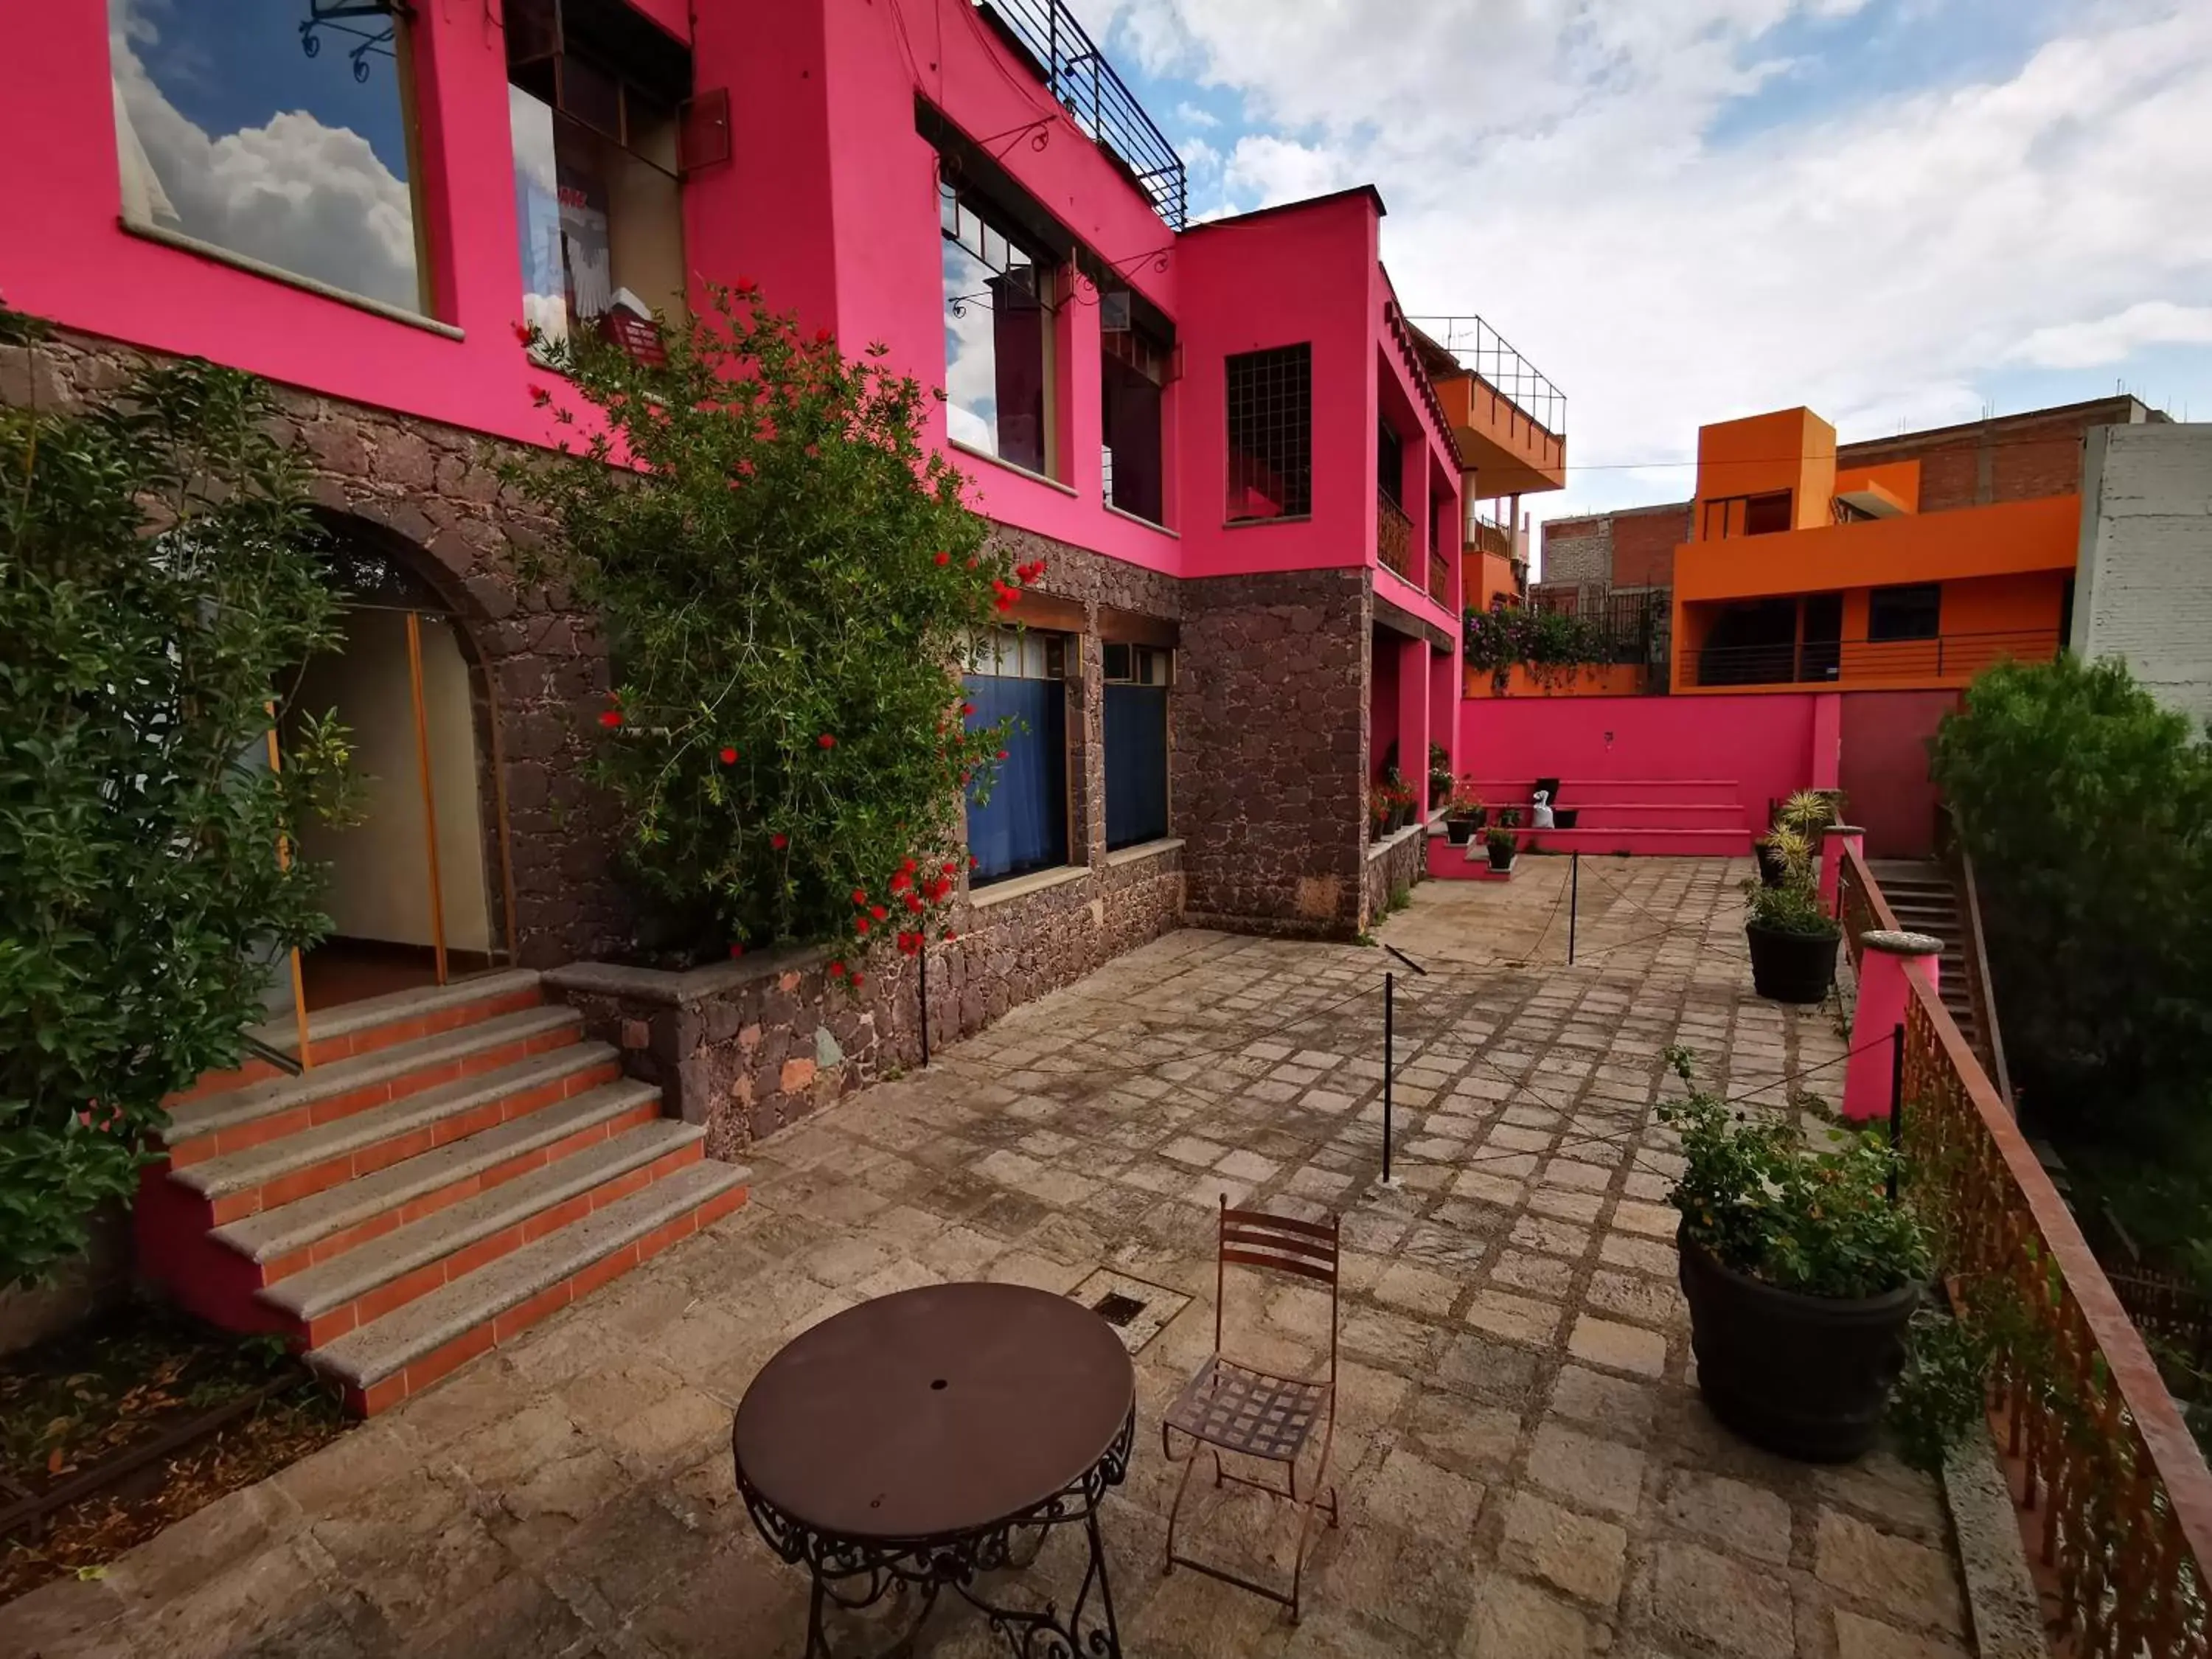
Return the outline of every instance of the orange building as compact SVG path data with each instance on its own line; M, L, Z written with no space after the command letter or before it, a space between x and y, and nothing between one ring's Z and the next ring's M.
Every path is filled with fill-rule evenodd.
M2049 660L2065 641L2079 534L2080 496L2069 493L1922 514L1919 460L1838 466L1834 428L1808 410L1798 408L1701 428L1690 541L1676 548L1674 563L1672 690L1679 694L1766 688L1936 689L1960 686L1997 659Z

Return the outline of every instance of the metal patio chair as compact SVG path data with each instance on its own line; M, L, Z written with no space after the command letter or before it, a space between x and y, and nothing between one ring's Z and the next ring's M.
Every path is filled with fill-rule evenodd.
M1163 1455L1185 1465L1170 1515L1164 1573L1182 1565L1282 1604L1297 1623L1308 1538L1316 1513L1325 1513L1329 1528L1339 1526L1338 1494L1326 1483L1334 1429L1339 1321L1339 1221L1334 1215L1324 1224L1229 1206L1223 1194L1219 1212L1214 1352L1194 1376L1162 1421ZM1328 1382L1281 1376L1239 1363L1224 1352L1223 1329L1227 1267L1231 1265L1294 1275L1326 1285L1331 1301ZM1288 1594L1176 1551L1179 1512L1202 1450L1212 1455L1217 1488L1230 1480L1286 1500L1298 1513L1298 1525ZM1223 1462L1224 1451L1285 1466L1286 1486L1231 1472ZM1317 1427L1321 1430L1319 1460L1301 1496L1297 1463ZM1188 1443L1180 1458L1176 1452L1178 1435Z

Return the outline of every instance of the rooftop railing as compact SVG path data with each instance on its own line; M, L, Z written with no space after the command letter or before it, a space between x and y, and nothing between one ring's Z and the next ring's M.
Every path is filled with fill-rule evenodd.
M1037 74L1083 131L1119 162L1169 226L1181 231L1188 219L1186 165L1062 0L973 0L976 9L1027 52Z
M1566 397L1480 317L1444 315L1407 318L1467 368L1498 392L1552 437L1564 436L1566 415Z
M2043 1594L2053 1650L2094 1659L2204 1659L2212 1650L2206 1567L2212 1559L2212 1478L2143 1340L2069 1211L1925 974L1910 965L1902 1060L1900 1129L1914 1200L1936 1232L1942 1271L1955 1300L1970 1312L1982 1309L1997 1346L1985 1401L2021 1527ZM1859 853L1844 847L1838 904L1855 962L1862 928L1896 923Z

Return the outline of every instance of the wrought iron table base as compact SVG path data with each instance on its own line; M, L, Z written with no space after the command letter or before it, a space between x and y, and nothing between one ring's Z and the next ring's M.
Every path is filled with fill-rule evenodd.
M884 1650L885 1659L907 1653L946 1588L983 1614L992 1630L1005 1638L1013 1659L1120 1659L1120 1646L1097 1511L1107 1490L1124 1480L1134 1436L1133 1407L1113 1445L1077 1482L1030 1510L975 1530L939 1538L857 1542L821 1534L781 1514L753 1489L739 1468L738 1484L757 1528L781 1560L806 1567L812 1579L805 1659L835 1659L823 1626L830 1607L857 1612L914 1587L921 1602L906 1632ZM1006 1607L985 1599L975 1586L981 1574L1024 1568L1035 1561L1052 1528L1079 1522L1083 1529L1088 1555L1083 1581L1063 1622L1055 1600L1038 1607ZM1035 1540L1020 1540L1020 1534L1033 1530Z

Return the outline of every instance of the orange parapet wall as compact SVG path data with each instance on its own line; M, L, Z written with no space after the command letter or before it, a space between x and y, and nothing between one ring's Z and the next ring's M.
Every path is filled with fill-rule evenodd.
M1700 428L1698 442L1698 486L1692 534L1699 542L1746 535L1744 502L1789 494L1787 528L1796 530L1828 524L1836 480L1836 437L1833 427L1808 409L1800 407Z

